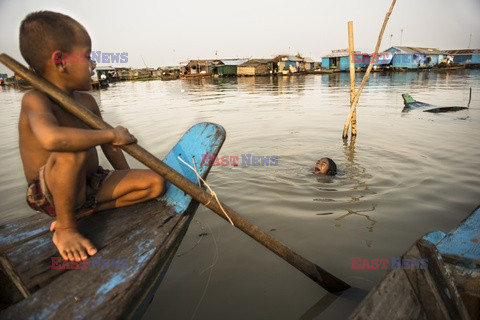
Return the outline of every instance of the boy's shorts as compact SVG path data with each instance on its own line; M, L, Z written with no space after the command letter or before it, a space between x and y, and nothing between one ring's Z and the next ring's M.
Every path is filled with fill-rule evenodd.
M56 215L53 198L45 183L45 168L44 166L40 168L38 176L28 185L26 197L28 205L34 210L45 213L53 217ZM97 206L96 196L102 185L110 176L113 172L112 170L104 169L100 166L98 166L97 171L86 178L86 199L84 204L80 207L75 209L93 209Z

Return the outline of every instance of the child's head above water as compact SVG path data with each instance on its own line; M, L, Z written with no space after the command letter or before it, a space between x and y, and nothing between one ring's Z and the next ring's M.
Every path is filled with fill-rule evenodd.
M80 45L87 46L91 46L91 41L87 31L80 23L68 16L60 13L48 11L40 11L31 13L25 17L20 26L20 34L19 38L21 54L27 62L38 74L42 75L46 72L50 62L54 59L54 53L61 55L54 60L59 61L63 59L63 55L70 55L76 51ZM75 52L78 54L87 54L85 53Z
M325 157L320 159L315 163L314 168L314 173L316 174L335 175L337 170L337 167L335 163L332 159Z

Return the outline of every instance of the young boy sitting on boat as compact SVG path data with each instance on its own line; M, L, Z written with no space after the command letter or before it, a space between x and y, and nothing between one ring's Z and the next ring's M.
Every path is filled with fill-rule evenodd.
M83 212L94 212L131 205L158 197L164 191L164 179L150 170L130 169L122 152L118 147L136 142L136 138L125 128L120 126L107 130L91 130L77 118L63 110L57 103L41 92L33 90L26 93L23 97L19 119L19 146L26 179L28 183L27 202L34 210L41 211L56 218L51 227L53 233L53 241L64 260L78 261L86 259L97 252L93 244L76 230L76 214ZM71 17L56 12L42 11L29 14L21 23L20 32L20 50L24 58L34 71L95 114L101 117L100 110L93 97L85 92L91 89L92 60L90 60L91 40L85 28ZM115 171L100 168L96 146L100 146Z

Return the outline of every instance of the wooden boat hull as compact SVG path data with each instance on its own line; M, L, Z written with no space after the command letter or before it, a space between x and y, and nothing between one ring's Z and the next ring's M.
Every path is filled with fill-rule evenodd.
M34 318L39 319L54 317L58 314L63 318L81 319L88 318L139 318L146 309L155 291L165 274L197 208L199 204L176 187L167 182L167 191L160 201L155 200L133 206L96 213L79 221L78 229L98 247L98 253L80 266L64 262L56 263L59 255L51 241L51 233L47 230L52 219L43 214L37 214L0 227L0 282L2 286L2 304L13 304L0 313L0 319ZM165 158L164 162L184 175L192 181L197 181L196 175L177 159L178 155L188 163L195 161L195 166L202 177L206 177L211 167L201 166L202 154L217 155L225 139L225 133L222 127L209 123L200 123L191 128ZM3 289L4 283L8 291Z
M433 232L418 240L402 257L402 268L391 270L367 296L350 316L349 320L370 319L458 319L480 319L480 206L470 215L459 227L446 235L441 232ZM410 263L424 258L429 267L423 268L416 268Z

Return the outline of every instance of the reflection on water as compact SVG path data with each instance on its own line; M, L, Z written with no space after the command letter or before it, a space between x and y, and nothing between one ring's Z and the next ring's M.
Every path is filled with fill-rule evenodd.
M383 74L374 72L362 94L357 112L358 137L342 142L341 134L349 106L349 74L279 77L210 78L175 81L126 82L113 84L106 90L92 92L105 118L112 125L123 124L135 134L143 147L162 158L191 125L201 121L216 122L226 127L227 139L219 155L238 156L245 154L279 157L278 166L215 166L207 179L222 201L302 255L355 287L337 298L331 295L249 238L203 208L199 209L165 278L144 318L155 319L161 314L162 319L209 318L330 319L345 318L383 275L380 270L351 270L351 257L382 258L401 255L417 238L429 231L453 229L478 203L480 186L478 137L480 133L480 72L466 70L454 73L412 72ZM9 88L1 88L0 135L1 223L31 213L24 200L25 184L18 152L16 126L22 92ZM453 114L401 113L403 102L400 94L409 93L416 99L433 104L467 106L470 86L473 92L470 108ZM338 174L333 177L323 177L313 174L312 165L323 156L332 158L338 165ZM139 163L129 157L131 167L141 167Z
M351 136L350 141L347 139L343 139L344 147L344 153L347 160L347 166L346 175L349 180L353 181L354 186L351 188L359 193L353 195L349 203L360 202L366 195L374 195L375 193L369 189L367 181L373 176L366 173L366 169L360 165L361 164L355 160L355 150L356 136ZM371 218L369 215L363 214L363 212L372 212L375 210L376 204L372 203L370 209L360 210L345 209L348 213L336 218L337 222L351 215L356 215L365 217L368 221L367 228L369 232L373 232L373 227L377 221ZM367 241L367 245L371 248L371 241ZM341 223L337 223L335 227L341 227Z

